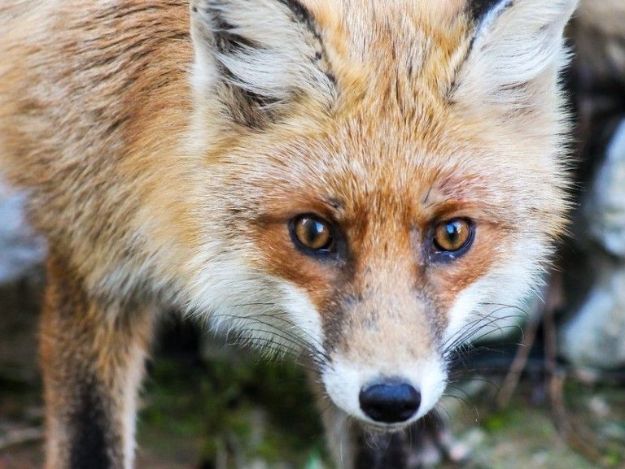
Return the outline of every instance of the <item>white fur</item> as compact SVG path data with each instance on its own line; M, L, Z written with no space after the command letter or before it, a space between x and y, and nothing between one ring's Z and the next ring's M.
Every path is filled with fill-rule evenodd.
M622 153L625 148L625 119L619 125L614 133L614 134L607 150L607 160L611 162L618 161L622 160Z
M386 425L387 429L401 428L419 419L431 410L438 401L444 391L447 380L446 371L440 359L435 356L408 363L385 363L378 366L369 363L365 364L355 363L340 356L336 356L329 367L323 371L322 380L328 394L332 400L341 410L370 424L381 426L379 422L372 421L360 408L359 395L362 388L367 385L388 376L399 377L414 386L421 394L421 404L416 414L410 419L400 424Z
M215 58L212 50L210 29L206 28L202 20L197 18L200 15L207 15L199 6L197 15L192 13L191 36L194 49L194 58L193 67L190 76L192 88L198 98L205 98L214 85L217 80L218 76ZM192 2L191 5L198 4L202 2ZM209 21L206 17L203 21Z
M484 294L484 290L479 280L464 289L457 297L453 305L448 314L449 322L445 332L444 343L448 344L459 338L463 331L463 328L472 314L476 309L481 301Z
M543 272L542 263L549 255L549 249L541 241L528 239L519 240L509 248L510 256L506 262L497 265L490 271L459 294L449 313L449 323L445 333L445 345L457 342L456 346L480 338L501 328L515 324L521 324L527 319L522 312L522 308L529 295L535 291L541 280ZM513 320L507 320L510 316Z
M176 302L190 314L208 323L211 330L224 334L229 337L254 346L271 353L301 352L306 351L320 352L323 344L323 334L320 316L306 294L293 284L252 268L244 263L237 252L232 252L216 243L206 243L201 255L197 255L187 266L193 277L191 284L179 286L180 296ZM181 298L192 299L183 304Z
M307 294L299 288L294 285L287 283L282 284L283 296L283 307L293 322L297 327L299 334L317 350L322 348L324 337L320 314L309 299Z
M513 2L503 0L487 14L477 29L472 49L460 75L457 97L472 99L476 102L497 103L509 105L522 105L527 90L522 86L540 78L545 72L558 70L566 61L568 56L564 43L563 32L565 27L576 8L578 0L517 0Z
M137 402L137 397L135 391L140 384L144 371L144 364L147 357L144 350L138 348L135 344L135 349L132 354L133 362L129 367L126 375L127 385L123 387L124 396L123 397L122 427L124 447L124 468L127 469L134 467L134 461L136 446L136 440L135 436L136 430Z
M203 319L206 312L210 312L208 319L211 329L228 335L233 332L242 340L271 352L292 350L297 352L299 348L289 337L296 325L285 315L283 298L280 297L280 288L271 277L260 272L253 271L236 259L222 259L205 267L194 284L194 291L190 297L196 299L190 309L199 313Z

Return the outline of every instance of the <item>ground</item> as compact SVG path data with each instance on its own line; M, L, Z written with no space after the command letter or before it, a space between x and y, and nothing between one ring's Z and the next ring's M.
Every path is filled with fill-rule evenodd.
M311 469L330 467L324 445L320 423L302 370L291 364L268 363L251 354L229 346L224 348L211 341L192 340L203 353L161 348L148 366L148 377L143 391L138 433L139 437L138 468L302 468ZM485 377L466 372L465 378L448 391L463 398L446 397L441 404L440 413L448 422L454 438L452 452L470 450L470 457L461 467L476 468L563 468L625 467L625 394L620 384L606 385L586 384L572 376L567 379L564 388L565 404L576 429L597 452L590 461L567 445L554 425L553 409L544 384L544 373L525 375L507 407L499 408L494 404L501 380L497 374ZM8 373L4 369L0 374L0 469L17 469L41 466L41 437L42 409L38 382L7 378ZM456 467L460 465L447 462L440 467Z

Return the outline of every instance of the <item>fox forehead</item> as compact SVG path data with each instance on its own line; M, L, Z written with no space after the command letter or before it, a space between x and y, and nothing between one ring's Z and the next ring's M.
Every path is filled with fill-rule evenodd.
M432 131L433 123L429 118L443 112L460 66L471 46L471 32L473 21L464 1L449 0L434 3L422 1L405 2L316 1L304 2L317 22L329 68L339 90L334 116L345 114L362 119L357 128L375 127L377 123L395 126L400 121L413 132L420 129Z
M428 129L423 131L413 128L400 118L395 125L382 121L385 116L362 109L357 116L328 122L328 131L282 127L249 137L227 156L231 164L224 165L227 171L231 169L238 185L248 186L250 190L235 200L235 210L245 218L255 217L261 220L286 219L307 210L352 225L362 224L368 217L367 213L382 214L389 222L395 215L416 226L451 212L461 212L465 215L504 226L516 224L518 220L530 216L529 212L547 210L549 203L534 193L544 188L547 192L550 185L549 175L552 170L548 158L535 158L527 153L527 147L536 146L536 155L551 152L548 145L531 142L518 145L491 129L491 135L477 123L459 124L446 112L431 117ZM531 179L533 184L530 188L524 181Z
M471 11L472 1L462 0L444 0L433 2L426 0L409 0L370 2L363 2L359 0L305 0L300 3L310 12L319 26L323 35L328 38L325 42L336 48L334 52L350 54L355 57L368 55L374 57L383 58L382 50L396 47L401 55L416 57L423 57L422 52L432 50L433 46L446 51L457 46L458 38L464 35L471 22Z
M380 199L402 201L422 199L447 201L460 200L469 205L472 200L494 217L502 213L501 204L509 200L497 186L510 190L524 173L547 173L553 169L548 163L525 158L532 154L551 153L551 142L543 138L534 138L520 146L515 143L525 133L517 118L502 122L501 116L486 112L478 116L465 114L453 101L451 93L456 85L457 74L471 46L472 17L469 12L469 2L452 0L437 2L435 6L426 1L370 2L307 0L302 3L314 18L329 61L329 69L339 91L331 108L319 107L303 96L281 120L259 131L229 134L224 145L216 145L209 158L222 163L230 161L237 181L255 186L249 198L239 199L254 211L266 209L265 216L277 212L265 202L257 204L259 198L279 199L281 191L291 203L332 205L332 201L370 206L377 201L373 194L387 194ZM214 158L221 147L228 153Z

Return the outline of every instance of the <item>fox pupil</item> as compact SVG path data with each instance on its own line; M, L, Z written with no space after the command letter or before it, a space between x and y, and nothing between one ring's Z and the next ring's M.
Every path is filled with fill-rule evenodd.
M324 251L330 248L333 240L330 227L327 223L313 216L303 216L295 221L294 232L294 236L298 243L302 245L306 249L317 251Z
M459 238L460 238L460 234L461 228L459 228L458 224L454 222L455 223L448 223L446 226L446 230L448 239L451 245L456 245Z
M457 253L470 245L472 240L473 229L471 224L468 220L460 219L454 219L443 223L436 228L434 236L434 242L436 249L444 253Z

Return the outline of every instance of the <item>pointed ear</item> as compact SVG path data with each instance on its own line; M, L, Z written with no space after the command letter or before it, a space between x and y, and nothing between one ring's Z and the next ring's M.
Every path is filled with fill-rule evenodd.
M328 107L335 96L335 83L326 58L324 48L313 17L297 0L192 0L191 5L191 29L195 55L193 82L194 90L204 96L217 95L234 121L249 126L257 126L277 118L288 104L299 97L308 96Z
M454 101L472 101L487 104L499 104L524 108L537 104L543 93L553 92L557 82L557 74L567 62L569 55L563 38L564 30L579 0L476 0L476 26L470 51L458 74L453 95Z

